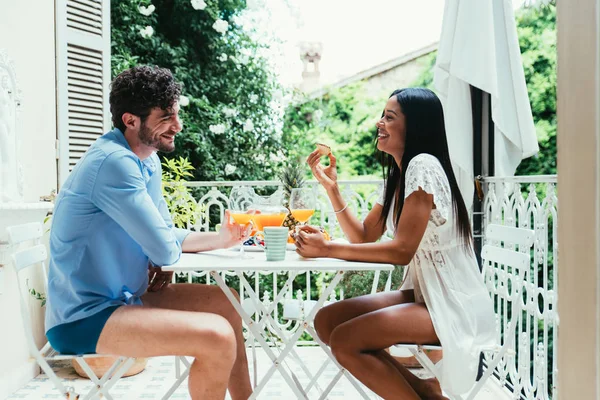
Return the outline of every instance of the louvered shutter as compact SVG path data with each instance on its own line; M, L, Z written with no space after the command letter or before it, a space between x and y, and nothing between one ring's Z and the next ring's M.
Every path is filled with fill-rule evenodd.
M108 89L110 81L110 0L56 0L57 76L57 154L59 187L63 183L77 162L95 140L110 129L110 115L108 103Z

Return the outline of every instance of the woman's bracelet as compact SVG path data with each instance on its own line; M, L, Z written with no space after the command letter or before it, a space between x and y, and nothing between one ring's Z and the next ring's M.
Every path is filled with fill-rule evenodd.
M346 204L343 208L338 211L335 211L334 209L334 213L337 214L341 213L342 212L347 209L348 205L348 203L346 203Z

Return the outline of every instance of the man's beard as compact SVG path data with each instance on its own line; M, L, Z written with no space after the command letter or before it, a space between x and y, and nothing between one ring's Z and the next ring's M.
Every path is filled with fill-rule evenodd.
M140 142L147 146L155 148L159 151L167 153L173 152L175 148L174 144L168 143L163 143L160 139L160 135L155 137L147 126L142 122L138 135Z

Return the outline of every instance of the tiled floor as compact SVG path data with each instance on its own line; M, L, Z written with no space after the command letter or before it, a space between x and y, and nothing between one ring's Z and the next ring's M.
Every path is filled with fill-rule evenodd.
M116 399L136 400L147 399L161 399L175 381L175 357L160 357L150 359L146 368L143 372L135 376L122 379L111 389L111 395ZM63 399L48 378L43 373L33 380L26 386L11 395L8 399L38 400L43 399ZM270 399L285 400L296 398L279 372L274 372L258 399ZM91 386L90 381L79 377L71 366L69 362L58 362L53 367L57 374L66 385L74 387L76 392L81 394L87 392ZM296 351L312 373L316 373L326 359L325 355L319 348L309 347L297 347ZM361 399L360 395L348 379L342 377L338 382L327 398L348 400ZM330 362L318 381L321 389L325 389L337 372L337 368ZM258 380L266 373L269 365L268 359L264 352L257 350ZM295 362L289 361L287 363L303 386L307 385L309 381L300 367ZM189 399L186 381L176 390L170 399ZM477 400L498 400L502 398L489 389L477 396ZM309 393L309 399L316 399L320 397L319 391L313 388ZM361 385L373 400L379 398ZM251 361L251 351L248 355Z

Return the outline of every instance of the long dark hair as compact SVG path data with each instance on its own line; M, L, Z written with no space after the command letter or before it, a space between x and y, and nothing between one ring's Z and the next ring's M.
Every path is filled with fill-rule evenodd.
M431 154L439 160L449 181L452 197L454 218L457 222L457 233L470 250L472 247L472 236L469 216L452 168L448 148L442 104L435 93L425 88L407 88L394 91L389 97L396 97L406 121L405 149L401 161L401 169L396 163L392 156L382 152L382 158L383 172L386 185L383 208L381 219L385 222L390 211L396 193L398 193L398 200L393 211L397 227L404 203L405 189L405 173L411 160L416 156L422 153Z

